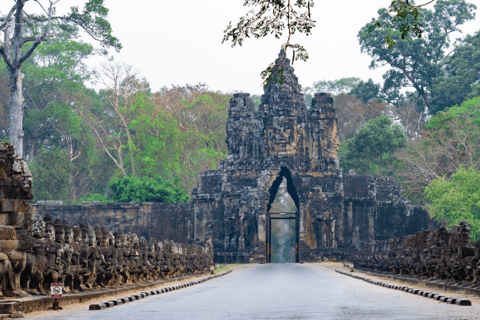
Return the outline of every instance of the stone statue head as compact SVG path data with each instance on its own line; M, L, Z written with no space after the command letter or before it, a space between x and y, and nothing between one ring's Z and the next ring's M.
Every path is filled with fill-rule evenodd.
M99 247L103 247L104 245L103 233L100 227L99 226L95 226L94 230L95 232L96 241L96 245Z
M148 249L148 243L145 237L143 236L141 236L139 240L139 248L140 250L147 251Z
M458 238L458 242L463 243L468 243L470 240L470 235L471 229L469 223L466 221L462 221L464 222L460 222L459 227Z
M105 228L107 227L102 227L101 231L102 233L103 243L103 247L112 247L113 245L113 234L111 238L110 236L110 232Z
M76 222L73 226L74 239L74 243L79 245L83 244L83 238L82 231L80 227Z
M156 252L156 246L157 242L155 238L154 237L150 237L148 241L148 251L154 252L155 250Z
M68 220L66 219L64 219L63 224L64 224L65 238L65 243L70 243L68 244L74 243L74 234L73 227L70 225Z
M122 239L124 236L122 232L120 231L116 231L114 235L114 247L117 248L123 248L123 243Z
M126 241L125 243L125 247L130 248L130 249L134 248L134 234L132 232L128 232L125 236Z
M33 217L32 230L32 235L34 238L41 239L44 237L45 229L46 224L40 215L36 215Z
M132 236L133 248L135 249L139 249L139 239L138 237L134 232Z
M55 241L55 229L54 225L52 221L48 221L47 223L46 221L45 232L45 240L50 241Z
M57 218L55 221L54 225L55 233L55 241L59 243L64 243L65 241L65 235L64 226L60 218Z
M88 246L89 239L88 238L88 229L87 225L86 225L82 223L81 225L80 223L80 227L82 235L82 244L86 246Z
M439 233L438 239L439 243L440 246L444 246L448 244L449 240L449 234L445 227L441 226L438 231Z
M87 231L88 241L87 245L90 246L95 246L97 244L96 240L96 236L95 231L91 225L89 223L87 226Z

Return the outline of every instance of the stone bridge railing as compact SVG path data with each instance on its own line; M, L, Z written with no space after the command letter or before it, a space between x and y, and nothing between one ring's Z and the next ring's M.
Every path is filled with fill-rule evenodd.
M52 283L62 283L65 292L73 292L140 283L186 275L207 272L213 260L213 250L196 245L174 243L173 241L158 241L153 237L139 237L134 233L124 234L120 231L112 232L105 228L93 227L89 224L71 224L66 220L54 219L48 214L43 218L38 214L32 214L29 202L33 197L31 189L32 185L31 175L24 160L13 153L14 149L10 144L0 142L0 283L2 296L23 296L27 294L47 294Z
M425 230L405 237L365 243L359 251L352 253L351 258L357 268L381 272L386 272L428 280L441 280L453 284L469 284L480 287L480 241L470 242L470 225L466 222L461 222L458 226L454 226L449 233L444 227L437 230Z

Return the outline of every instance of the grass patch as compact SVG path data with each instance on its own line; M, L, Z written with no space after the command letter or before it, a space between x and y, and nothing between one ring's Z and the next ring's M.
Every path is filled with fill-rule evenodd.
M240 266L244 266L246 264L236 263L234 264L220 265L216 265L215 274L219 273L224 271L231 270L231 268L240 267Z

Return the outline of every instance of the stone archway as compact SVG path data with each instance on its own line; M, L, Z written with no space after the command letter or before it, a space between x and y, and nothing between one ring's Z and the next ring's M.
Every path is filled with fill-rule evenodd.
M280 171L268 190L269 193L266 216L266 263L272 263L272 220L294 220L295 222L294 226L295 238L295 256L294 260L297 264L299 261L299 215L300 201L290 170L282 165ZM296 208L295 213L273 212L271 211L273 202L279 190L281 184L284 179L286 180L287 188L288 193L294 202Z

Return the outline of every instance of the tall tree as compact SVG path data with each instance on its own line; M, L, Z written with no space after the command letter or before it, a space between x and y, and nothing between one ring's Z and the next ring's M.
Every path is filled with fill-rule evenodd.
M422 8L417 9L418 20L422 25L423 32L420 38L410 35L402 35L401 24L393 23L393 18L386 9L380 9L378 18L374 19L360 30L358 37L362 48L362 52L366 52L373 58L370 68L374 69L386 65L391 67L384 76L384 93L388 96L398 96L401 90L406 87L413 87L417 96L423 101L425 107L431 112L433 109L430 94L430 90L436 77L440 75L447 56L450 54L449 49L451 45L450 36L453 32L460 31L460 26L475 17L474 11L476 6L463 0L437 0L433 11ZM386 36L392 38L397 44L391 49L384 44ZM382 29L374 29L379 24L391 24L392 28Z
M425 126L426 130L418 137L408 142L407 148L398 150L395 155L397 165L396 172L397 178L403 186L404 193L414 202L424 202L424 189L436 179L443 177L449 178L462 165L466 168L480 169L480 96L464 102L461 106L455 106L439 112L434 116L430 118Z
M305 88L304 92L307 91L311 91L319 93L330 93L336 96L341 94L345 94L351 91L360 82L360 78L352 77L347 78L342 78L334 80L323 80L317 81L313 83L313 88L308 88L310 87Z
M441 74L434 79L434 83L432 87L432 113L440 111L452 106L459 105L464 101L480 95L480 30L473 35L469 35L464 39L462 44L455 47L452 55L446 58L446 62Z
M400 125L398 124L393 124L391 119L384 115L378 117L370 120L351 138L346 141L346 143L340 144L338 157L341 166L345 173L352 169L358 173L381 174L388 174L394 159L393 156L394 152L405 147L407 139Z
M52 24L68 32L78 27L82 29L91 37L101 43L102 53L106 53L107 48L112 47L118 50L121 49L121 44L112 34L111 26L106 19L109 10L104 6L104 0L88 0L85 4L83 11L80 11L78 7L71 7L70 12L63 15L57 15L56 5L62 0L34 1L44 13L29 13L26 4L29 0L16 0L8 13L0 17L0 30L3 34L4 38L0 45L0 54L8 69L10 81L10 96L9 100L10 110L10 141L16 148L16 154L23 156L23 91L22 87L24 76L21 71L22 65L32 54L41 43L57 36L52 31Z

